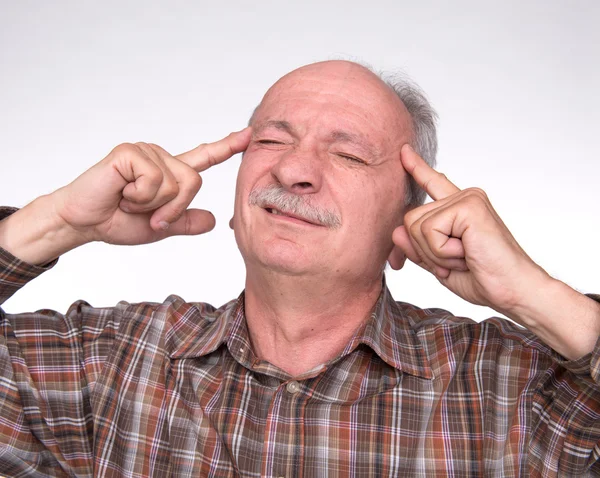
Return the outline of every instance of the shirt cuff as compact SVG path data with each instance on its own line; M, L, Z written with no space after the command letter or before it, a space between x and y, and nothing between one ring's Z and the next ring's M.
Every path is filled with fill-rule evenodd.
M0 247L0 305L2 304L27 283L53 267L57 263L58 259L56 259L47 264L41 266L30 264L16 257L9 252ZM18 210L17 208L7 207L0 207L0 221L7 217L11 214Z
M590 373L592 377L596 384L600 386L600 338L598 338L594 349L592 352L590 362ZM600 295L596 294L585 294L590 298L600 303Z
M595 383L600 388L600 336L597 340L593 351L575 360L570 360L562 359L557 360L561 366L579 376L589 376ZM587 294L585 295L600 303L600 295L596 294Z

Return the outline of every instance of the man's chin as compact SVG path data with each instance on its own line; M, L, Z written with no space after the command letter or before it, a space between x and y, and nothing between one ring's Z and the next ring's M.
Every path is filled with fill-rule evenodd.
M246 267L249 273L253 270L259 270L263 274L275 274L289 276L301 276L314 273L314 268L309 267L307 263L301 263L297 260L277 260L269 259L267 260L263 259L258 261L247 262Z
M287 246L289 247L275 247L253 253L244 257L247 271L250 272L255 271L261 274L278 274L290 276L299 276L307 274L314 274L317 270L322 259L318 257L306 257L305 252L300 248Z

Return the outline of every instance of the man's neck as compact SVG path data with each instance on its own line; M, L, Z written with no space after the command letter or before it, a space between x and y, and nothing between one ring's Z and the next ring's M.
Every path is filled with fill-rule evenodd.
M382 284L381 277L368 283L362 282L358 284L331 282L302 277L268 273L266 274L248 274L246 281L245 300L245 312L250 336L256 356L275 365L293 376L298 376L336 357L341 352L357 329L366 321L381 291Z

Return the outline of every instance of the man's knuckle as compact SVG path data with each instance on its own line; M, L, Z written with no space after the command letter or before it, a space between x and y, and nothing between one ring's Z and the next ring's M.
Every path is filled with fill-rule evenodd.
M148 144L153 151L160 157L171 157L171 155L161 146L157 144L153 143L148 143Z
M425 219L421 222L420 227L420 229L425 236L427 236L431 233L433 232L435 219L432 217Z
M158 145L154 143L147 143L147 147L156 158L160 157L165 151Z
M228 154L229 157L234 156L232 155L236 154L236 151L235 151L231 142L227 142L227 146Z
M480 199L486 200L489 198L488 197L486 193L483 189L476 187L472 187L464 190L466 194L466 195L476 197Z
M418 237L421 233L421 225L417 222L415 222L410 225L409 226L408 228L411 236L416 237Z
M209 148L207 148L206 153L207 163L208 161L209 166L213 166L218 163L217 162L216 158L212 152Z
M143 154L148 155L148 153L151 149L148 143L144 142L137 142L133 144L138 152Z
M180 188L176 181L172 180L169 180L164 182L163 187L163 196L170 200L176 197L179 193Z
M423 182L423 186L422 186L425 191L429 191L429 188L431 183L433 179L434 178L428 178Z
M128 157L126 156L138 155L140 152L140 147L136 144L126 142L120 144L113 148L112 153L115 155L123 157L123 156Z
M191 190L195 192L199 191L202 185L202 179L200 175L194 172L194 174L189 177L189 186Z
M482 203L481 199L482 198L477 195L471 193L464 196L462 200L462 203L466 205L472 209L478 208L481 204Z
M190 214L186 214L185 217L185 224L184 231L185 229L185 234L190 234L192 231L193 224L191 219L191 215Z
M466 193L463 197L461 202L467 206L472 212L485 212L488 210L488 206L489 202L486 194L481 190L476 188L466 191Z
M152 166L152 162L148 162L149 166L144 172L144 174L152 184L159 185L164 182L164 174L162 170L156 166Z
M175 206L172 210L170 216L170 221L171 223L175 222L180 219L186 209L182 206Z
M135 197L136 197L136 201L138 201L142 203L147 203L153 200L155 196L155 190L154 190L150 187L146 186L142 186L136 190Z
M432 220L425 220L420 223L420 232L423 237L429 242L431 239L434 233L434 224Z
M405 214L404 219L404 224L410 227L418 218L419 214L416 209L413 209Z

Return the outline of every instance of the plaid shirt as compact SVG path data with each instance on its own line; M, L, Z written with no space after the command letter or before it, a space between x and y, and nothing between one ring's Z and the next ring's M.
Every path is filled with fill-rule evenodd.
M163 303L118 304L115 308L94 308L84 302L76 302L65 315L46 310L14 316L0 311L0 473L8 476L255 477L447 477L582 476L599 472L600 404L600 349L576 361L565 361L528 332L507 321L494 318L479 324L438 309L425 310L396 301L385 288L364 327L356 333L337 358L297 378L254 356L246 327L243 295L218 309L203 303L188 303L173 295ZM45 269L26 264L0 249L0 304Z

